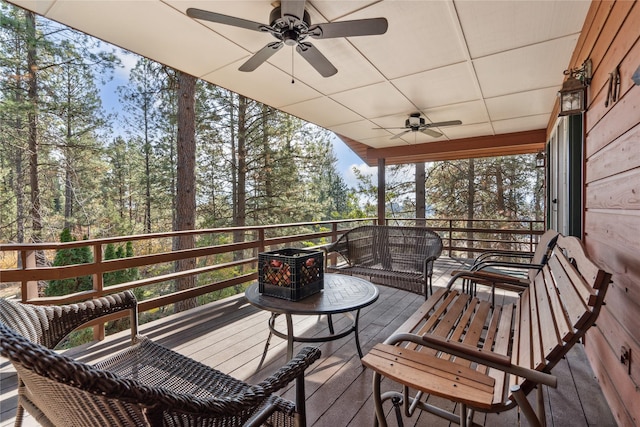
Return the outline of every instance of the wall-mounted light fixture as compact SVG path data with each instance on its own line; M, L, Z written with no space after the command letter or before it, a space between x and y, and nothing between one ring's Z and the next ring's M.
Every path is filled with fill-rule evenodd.
M544 168L546 164L546 156L545 151L541 151L537 153L536 158L536 168Z
M569 76L558 93L560 100L560 109L559 116L563 116L576 114L580 114L586 110L586 103L587 87L591 81L591 60L587 59L580 68L569 69L564 71L565 75Z

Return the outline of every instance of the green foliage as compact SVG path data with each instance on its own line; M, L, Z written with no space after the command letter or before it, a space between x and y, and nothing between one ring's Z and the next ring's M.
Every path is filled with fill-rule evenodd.
M130 269L120 270L104 273L103 278L103 285L106 287L122 283L133 281L139 278L138 268L128 268ZM104 253L104 261L124 258L133 256L133 246L131 242L127 242L124 247L120 246L115 247L112 243L107 244Z
M80 277L56 280L51 280L45 290L45 296L60 296L92 289L92 279L90 275ZM57 250L53 265L56 266L75 265L93 262L93 257L88 246ZM72 236L68 229L64 229L60 236L60 242L72 242L77 240Z

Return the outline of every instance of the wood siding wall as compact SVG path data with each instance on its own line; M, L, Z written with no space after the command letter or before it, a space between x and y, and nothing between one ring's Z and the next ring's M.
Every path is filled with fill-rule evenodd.
M595 328L590 331L586 341L586 351L612 411L620 426L640 426L640 314L640 86L634 85L631 77L640 64L640 3L635 1L593 1L572 60L572 66L578 66L589 57L593 62L593 78L588 97L589 104L585 119L585 184L584 239L589 252L601 267L613 273L613 281L606 299L606 304ZM618 100L605 106L608 97L609 77L618 66L620 79ZM623 348L631 351L631 366L620 363Z

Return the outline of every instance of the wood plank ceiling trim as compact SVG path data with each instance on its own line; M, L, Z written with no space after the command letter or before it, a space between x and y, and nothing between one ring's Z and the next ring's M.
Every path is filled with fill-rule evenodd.
M505 134L467 138L399 147L391 147L375 149L352 139L338 135L368 166L377 166L377 159L384 158L386 165L461 159L535 153L544 149L547 138L547 129L535 130Z

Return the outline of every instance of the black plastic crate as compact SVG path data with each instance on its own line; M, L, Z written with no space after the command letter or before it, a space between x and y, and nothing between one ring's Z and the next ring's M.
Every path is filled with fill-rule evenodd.
M258 259L259 263L259 292L271 296L289 300L296 301L321 291L323 287L324 272L323 267L323 253L319 251L287 248L268 252L259 253Z

